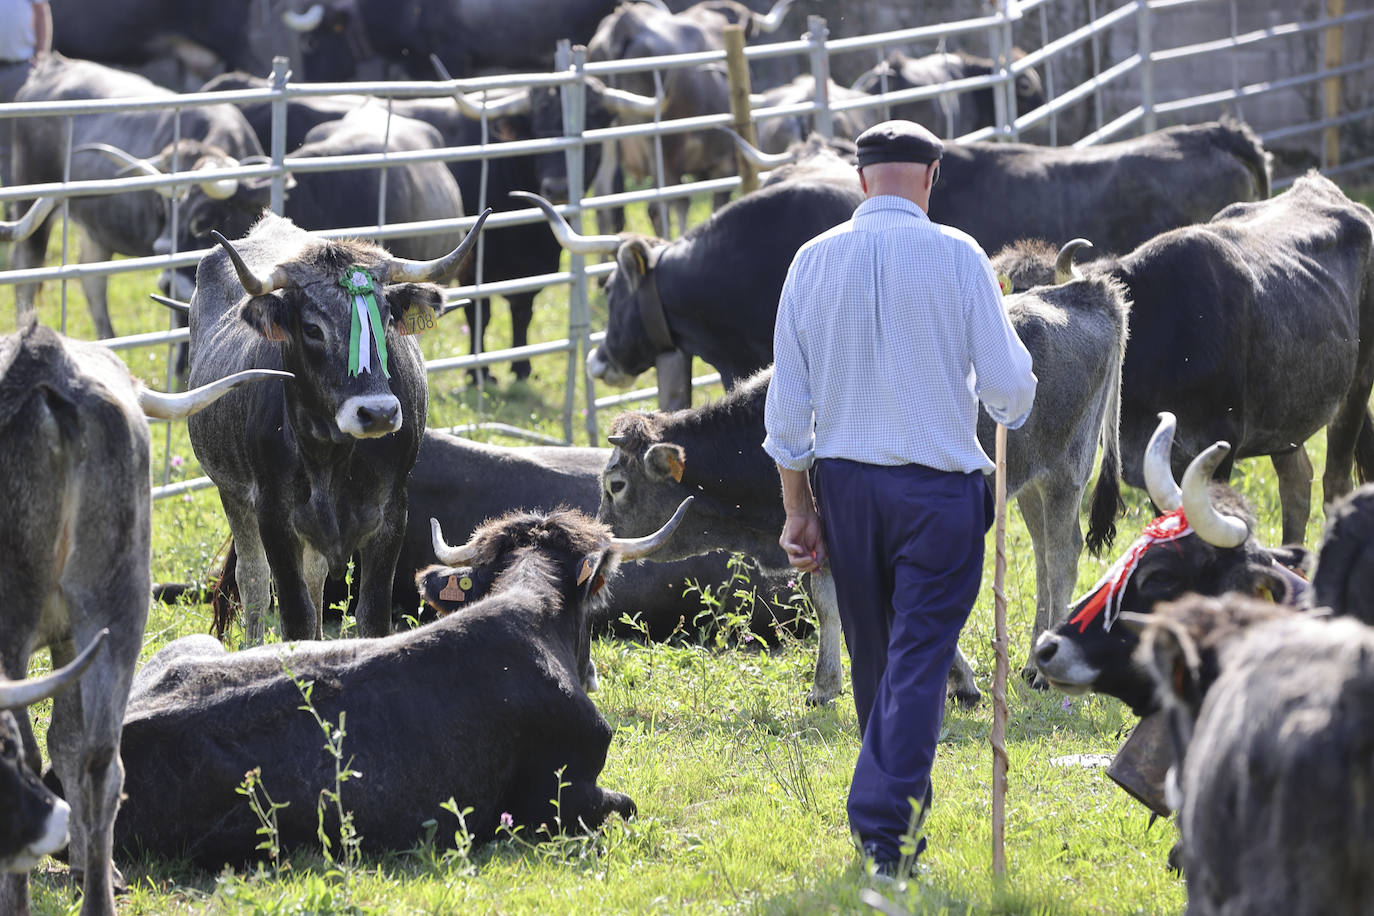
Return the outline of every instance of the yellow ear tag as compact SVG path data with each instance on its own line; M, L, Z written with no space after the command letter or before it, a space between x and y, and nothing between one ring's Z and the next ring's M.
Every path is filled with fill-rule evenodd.
M595 563L591 557L586 557L583 561L575 584L580 586L591 576L595 568Z
M1273 593L1269 587L1265 585L1257 586L1256 593L1256 597L1264 601L1274 602L1275 600Z
M647 273L647 266L646 261L642 253L638 248L632 249L638 271L642 274Z
M471 578L468 576L463 576L458 583L459 587L464 590L471 590L473 584Z
M1003 297L1012 293L1012 283L1008 275L1004 274L999 274L997 278Z
M398 332L405 336L415 335L431 329L435 326L435 322L433 309L426 305L413 304L406 309L397 325Z
M460 583L457 576L450 576L448 582L438 595L442 600L449 601L456 601L460 602L465 600L465 592L463 587ZM470 587L470 579L464 577L463 581L467 583L467 587Z

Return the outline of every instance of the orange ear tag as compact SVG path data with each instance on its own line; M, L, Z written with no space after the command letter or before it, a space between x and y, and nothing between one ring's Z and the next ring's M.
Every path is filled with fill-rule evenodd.
M442 600L460 602L465 600L465 592L461 587L457 576L450 576L448 582L440 592L439 596Z
M590 557L586 557L583 561L575 584L580 586L591 576L595 568L594 560Z
M681 482L684 470L684 464L676 454L671 454L668 460L670 476L677 482Z
M434 310L428 306L414 304L407 308L396 325L398 332L405 337L421 333L431 329L435 326Z

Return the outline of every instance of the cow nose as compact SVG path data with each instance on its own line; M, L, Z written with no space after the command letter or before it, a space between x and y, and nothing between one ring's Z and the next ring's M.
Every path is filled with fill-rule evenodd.
M553 203L566 203L568 196L568 183L566 178L546 177L541 182L541 196Z
M172 253L172 247L170 239L163 237L158 237L154 243L154 252L158 255L166 255Z
M388 405L359 405L356 414L360 427L367 432L371 432L383 427L389 430L393 428L400 409L399 402Z
M359 438L371 438L388 435L400 428L403 418L400 402L394 395L388 393L376 395L363 395L350 398L337 410L336 419L339 430L344 434Z
M1043 633L1037 643L1035 650L1035 659L1038 666L1043 667L1049 664L1059 650L1060 637L1050 633Z

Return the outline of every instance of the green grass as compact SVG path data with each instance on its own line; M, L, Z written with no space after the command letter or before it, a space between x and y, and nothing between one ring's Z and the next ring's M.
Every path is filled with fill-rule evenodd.
M825 709L804 706L815 650L814 636L764 653L750 646L648 645L602 639L592 646L603 690L593 697L615 731L601 785L630 794L640 815L629 824L614 820L595 838L571 837L536 847L513 839L478 848L467 858L432 847L364 859L361 871L345 884L316 850L289 851L283 871L203 873L176 862L121 863L132 890L119 904L123 913L573 913L860 912L859 891L873 883L860 870L847 834L843 803L859 743L849 693ZM1018 512L1011 511L1007 545L1012 664L1007 745L1011 764L1006 827L1007 877L1001 884L990 878L990 702L970 712L949 708L934 773L935 807L928 824L930 870L901 900L914 912L938 914L1156 914L1182 911L1183 885L1163 864L1175 832L1114 786L1101 770L1053 765L1056 756L1115 752L1134 719L1118 702L1100 697L1072 698L1025 689L1015 675L1025 657L1034 610L1034 568L1029 540ZM508 367L495 367L501 382L480 398L458 372L431 378L431 427L493 419L560 435L566 355L536 359L532 381L513 384ZM159 581L203 580L228 532L213 490L155 504L153 571ZM165 328L168 315L145 297L156 277L141 273L112 280L113 319L121 334ZM1279 516L1273 472L1266 460L1242 462L1234 479L1259 512L1261 541L1278 542ZM961 642L987 692L993 669L990 561L980 599ZM173 638L209 629L206 607L152 608L144 658ZM74 913L80 899L63 866L50 864L33 873L35 913ZM566 292L548 289L538 299L532 341L566 337ZM460 313L421 339L429 358L467 351ZM136 373L159 388L166 384L166 351L159 348L125 353ZM183 460L172 479L200 475L182 425L172 427L170 452ZM67 329L77 337L93 336L78 286L70 284ZM1128 542L1149 517L1143 495L1131 492L1120 543ZM42 320L55 326L61 321L59 288L50 283L42 301ZM1085 557L1078 570L1080 591L1099 578L1107 562ZM498 305L488 340L492 347L510 339L506 309ZM1325 453L1322 436L1308 444L1319 470ZM154 427L153 439L161 456L167 427ZM604 327L604 304L596 302L592 326ZM1308 545L1320 535L1320 516L1309 523ZM36 709L40 732L46 729L47 708ZM598 417L603 435L613 412Z

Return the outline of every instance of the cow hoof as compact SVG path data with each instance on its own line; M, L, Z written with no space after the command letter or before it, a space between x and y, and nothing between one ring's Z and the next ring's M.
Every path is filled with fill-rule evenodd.
M808 694L805 701L806 705L812 707L820 707L828 705L835 697L836 693L818 690L814 687Z
M950 699L954 701L958 707L964 710L972 710L979 704L982 698L982 692L975 686L970 685L969 687L955 691L950 694Z
M532 373L532 368L530 362L526 360L520 360L512 363L512 367L516 381L525 381L529 379Z
M1027 665L1022 670L1021 675L1024 682L1033 689L1043 691L1049 689L1049 682L1035 665Z
M466 374L469 386L477 386L479 383L478 374L479 370L481 374L481 384L484 386L493 386L499 383L498 377L492 373L488 367L483 366L478 369L469 369Z

